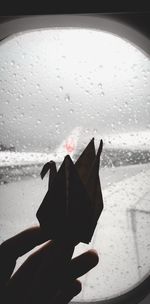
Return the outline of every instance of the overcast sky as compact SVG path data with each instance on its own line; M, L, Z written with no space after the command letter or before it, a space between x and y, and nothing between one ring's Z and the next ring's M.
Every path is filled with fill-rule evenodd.
M48 147L56 146L75 126L83 126L88 133L88 130L104 135L117 132L137 131L150 129L150 59L140 50L133 46L128 42L118 37L108 33L93 30L61 29L51 29L47 30L33 31L13 36L0 44L0 126L1 142L8 145L13 144L18 150L41 151Z

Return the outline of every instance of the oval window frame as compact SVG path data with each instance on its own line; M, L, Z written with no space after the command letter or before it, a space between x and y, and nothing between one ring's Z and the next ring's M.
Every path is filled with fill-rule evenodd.
M110 16L107 14L63 14L55 15L39 15L13 16L9 16L5 19L2 18L0 25L0 41L7 39L20 32L35 30L43 28L82 28L89 29L100 30L114 34L128 41L133 44L137 47L148 56L150 56L150 39L136 29L131 26L127 25L123 22L117 20L117 14L110 14ZM143 300L150 292L150 275L139 284L131 290L125 293L120 296L114 297L110 299L97 301L92 301L92 304L136 304ZM82 302L77 302L71 301L75 304ZM90 303L85 301L84 303L86 304Z

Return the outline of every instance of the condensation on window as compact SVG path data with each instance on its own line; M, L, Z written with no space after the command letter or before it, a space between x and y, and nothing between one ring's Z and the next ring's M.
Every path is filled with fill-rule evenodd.
M100 138L104 140L104 147L102 155L100 175L104 201L104 208L90 245L81 244L76 247L74 256L90 248L97 249L100 259L98 266L82 277L83 290L75 299L79 301L87 301L108 299L121 294L131 289L144 279L150 273L150 242L149 238L150 224L150 98L150 58L131 43L109 33L96 30L78 29L61 29L54 28L22 33L11 37L0 44L0 193L1 199L0 212L1 242L7 238L36 223L36 212L47 190L47 178L43 182L39 176L42 166L47 160L54 159L59 166L66 154L70 154L73 160L77 159L82 150L93 136L97 147Z

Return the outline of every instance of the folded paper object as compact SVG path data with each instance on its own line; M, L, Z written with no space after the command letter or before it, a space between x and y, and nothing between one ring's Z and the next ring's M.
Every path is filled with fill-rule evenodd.
M50 170L49 183L49 188L36 214L38 220L42 228L49 238L62 241L65 240L76 243L76 244L80 242L87 243L91 241L98 220L103 208L103 201L99 175L100 160L103 144L101 139L97 154L95 151L94 138L93 137L74 165L73 161L69 155L66 155L57 173L56 165L54 161L51 161L45 164L41 172L41 178L44 177L48 170Z

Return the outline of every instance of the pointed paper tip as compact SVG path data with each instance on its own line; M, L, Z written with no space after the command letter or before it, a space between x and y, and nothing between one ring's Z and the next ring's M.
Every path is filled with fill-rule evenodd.
M95 144L94 143L95 138L93 137L90 141L88 145L89 147L91 144Z
M100 162L100 158L103 147L103 142L101 139L97 152L96 157L97 168L99 171Z
M100 158L101 152L102 154L103 144L103 140L101 139L98 149L97 154Z
M70 155L66 155L64 159L64 160L68 161L72 160L71 159Z
M50 172L49 177L49 182L48 187L49 189L51 185L53 180L57 173L56 163L55 162L51 160L49 163Z
M100 145L100 154L102 152L103 148L103 140L101 138Z
M66 155L64 159L65 164L68 165L71 163L72 165L73 163L73 162L70 156L71 155Z
M51 164L55 164L55 163L52 159L49 163L51 166Z

